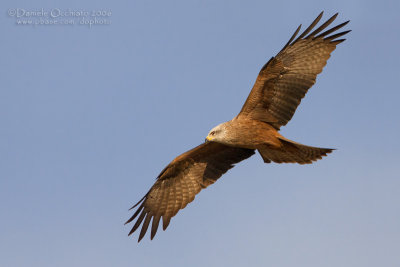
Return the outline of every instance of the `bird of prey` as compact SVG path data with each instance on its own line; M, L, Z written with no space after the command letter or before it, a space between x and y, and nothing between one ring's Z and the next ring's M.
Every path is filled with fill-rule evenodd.
M332 149L307 146L290 140L284 137L279 133L280 127L286 125L310 87L315 83L317 75L321 72L332 52L344 39L337 39L351 31L336 32L350 21L347 21L324 31L335 19L338 14L333 16L320 26L314 30L322 16L323 12L296 38L300 30L301 24L290 39L277 55L269 60L261 69L253 87L239 114L231 120L217 126L210 131L205 142L175 158L171 163L162 170L154 184L147 193L133 208L138 207L135 213L126 223L136 220L129 234L130 236L143 223L138 239L138 243L143 238L152 219L151 232L151 240L155 236L161 217L163 221L163 230L167 228L172 217L194 199L196 194L213 183L237 163L252 156L256 149L260 154L264 162L309 164L327 155Z

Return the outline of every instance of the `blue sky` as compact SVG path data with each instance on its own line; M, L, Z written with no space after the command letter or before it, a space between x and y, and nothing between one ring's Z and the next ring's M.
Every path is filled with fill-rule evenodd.
M398 101L400 97L399 86L400 5L398 1L123 1L116 3L101 1L1 1L0 27L3 37L0 43L1 62L0 83L0 234L0 266L313 266L399 266L400 218L399 134L400 128ZM339 149L320 162L308 166L264 164L259 154L241 163L204 191L172 220L167 232L160 231L152 242L147 235L139 245L136 236L126 237L131 227L122 225L131 214L127 209L146 193L160 171L176 156L202 142L212 127L235 116L244 102L262 65L280 50L300 23L308 25L324 9L326 18L339 11L338 23L350 19L348 40L337 47L316 84L309 92L290 123L282 129L282 135L304 144ZM17 26L15 17L7 13L16 8L28 10L103 10L112 11L109 25L59 25Z

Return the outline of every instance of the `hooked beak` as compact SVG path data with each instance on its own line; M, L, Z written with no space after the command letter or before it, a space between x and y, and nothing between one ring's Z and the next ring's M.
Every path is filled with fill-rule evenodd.
M211 139L208 135L205 140L205 143L209 142L210 140L211 142L212 137Z

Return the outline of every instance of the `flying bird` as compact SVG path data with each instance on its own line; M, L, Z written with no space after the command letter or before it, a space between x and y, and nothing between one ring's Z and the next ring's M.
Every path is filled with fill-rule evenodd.
M180 210L190 203L201 190L212 184L237 163L250 157L258 151L264 162L309 164L329 154L333 149L308 146L292 141L284 137L279 133L280 127L286 125L310 87L315 83L317 75L321 72L332 52L344 39L337 39L351 31L336 32L350 21L347 21L324 31L337 17L337 13L320 26L314 30L323 15L322 11L308 28L296 38L302 25L299 26L286 44L276 56L271 58L261 69L253 87L239 114L231 120L217 126L210 131L205 142L177 157L161 171L154 184L143 198L130 209L137 207L136 211L126 223L136 220L129 234L130 235L142 226L137 242L143 238L151 222L151 239L155 237L161 218L164 231L168 226L171 219Z

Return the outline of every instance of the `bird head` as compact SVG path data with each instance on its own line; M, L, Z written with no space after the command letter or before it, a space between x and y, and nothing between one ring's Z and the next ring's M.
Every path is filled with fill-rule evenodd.
M224 124L226 123L223 123L215 127L211 130L210 131L207 136L205 140L205 142L214 141L221 142L224 135L225 129Z

